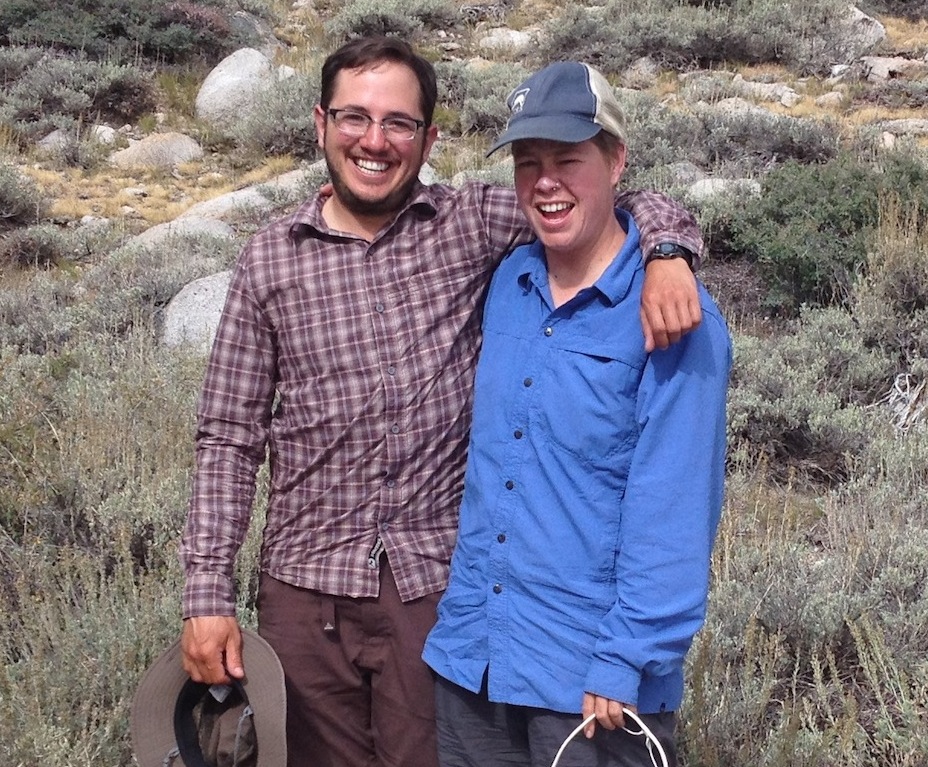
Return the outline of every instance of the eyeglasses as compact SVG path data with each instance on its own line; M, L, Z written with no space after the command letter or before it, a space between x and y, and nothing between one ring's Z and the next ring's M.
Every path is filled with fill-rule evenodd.
M414 139L418 131L425 126L425 122L417 119L406 117L389 117L379 121L375 120L367 114L346 109L328 109L327 113L332 119L337 129L346 136L359 137L366 135L372 123L378 124L387 139L401 141L410 141Z

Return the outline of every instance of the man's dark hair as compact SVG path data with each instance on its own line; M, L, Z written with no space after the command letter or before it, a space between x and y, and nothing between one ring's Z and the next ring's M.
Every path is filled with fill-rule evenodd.
M383 36L375 36L356 39L346 43L328 57L322 66L320 103L323 109L328 109L332 98L338 73L344 69L369 69L387 61L406 65L414 72L420 87L420 103L426 125L431 125L437 97L437 85L435 72L431 63L416 53L410 45L399 38Z

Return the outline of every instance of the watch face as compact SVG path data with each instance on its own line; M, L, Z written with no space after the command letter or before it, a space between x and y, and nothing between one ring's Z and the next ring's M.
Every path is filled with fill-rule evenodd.
M686 257L686 252L682 247L674 243L665 243L667 242L658 244L655 248L654 255L663 257L674 256Z
M694 256L689 250L675 243L664 242L657 245L651 253L651 257L659 259L669 259L682 258L689 266L693 270L694 260Z

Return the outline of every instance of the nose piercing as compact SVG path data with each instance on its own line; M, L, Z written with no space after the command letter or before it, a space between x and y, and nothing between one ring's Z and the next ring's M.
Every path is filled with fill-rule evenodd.
M552 193L558 191L561 187L560 183L557 182L552 185L551 189Z

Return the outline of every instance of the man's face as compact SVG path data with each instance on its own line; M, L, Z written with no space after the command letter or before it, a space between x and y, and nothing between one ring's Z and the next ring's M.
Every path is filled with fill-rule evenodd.
M608 156L591 139L577 144L538 139L514 141L513 150L515 188L520 207L548 253L581 258L596 252L610 229L605 225L614 222L614 190L624 169L625 147L620 147Z
M378 124L372 123L365 134L359 137L345 135L335 125L332 118L317 105L315 115L319 145L324 151L337 202L347 213L365 217L390 216L406 201L438 133L434 126L419 129L411 140L389 138ZM338 73L329 109L346 109L367 115L378 122L391 117L423 119L420 103L420 88L414 72L405 65L387 61L367 69L345 69Z

